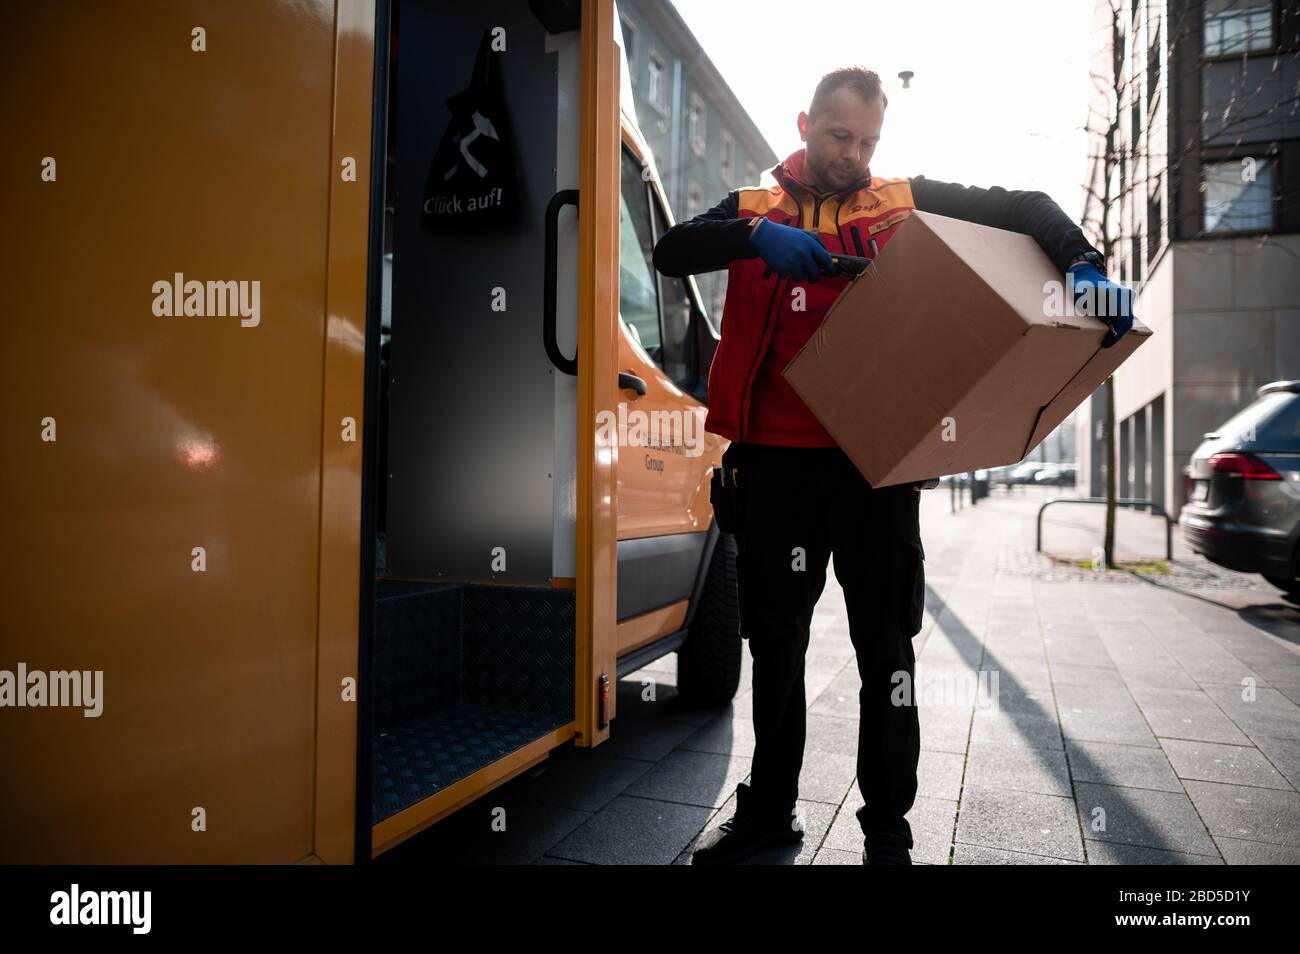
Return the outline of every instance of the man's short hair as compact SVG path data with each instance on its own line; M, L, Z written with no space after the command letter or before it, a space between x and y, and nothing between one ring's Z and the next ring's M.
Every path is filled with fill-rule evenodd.
M844 87L850 88L859 94L866 102L871 103L878 98L885 108L889 104L879 76L876 72L860 67L846 67L831 72L822 77L815 90L808 113L810 120L835 90Z

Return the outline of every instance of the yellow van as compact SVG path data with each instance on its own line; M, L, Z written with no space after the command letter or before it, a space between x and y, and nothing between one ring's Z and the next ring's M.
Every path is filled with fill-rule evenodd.
M742 666L732 540L714 527L707 488L726 442L702 430L708 368L718 340L694 282L657 275L650 250L672 219L630 98L614 1L277 0L231 5L175 0L124 17L118 5L30 5L13 16L2 40L10 222L2 240L12 312L2 361L6 389L4 499L10 511L0 673L0 711L0 862L356 862L379 854L501 785L563 745L596 746L617 730L616 680L676 651L683 695L710 706L733 698ZM419 215L429 165L485 30L496 42L523 202L513 224L456 231L422 228Z

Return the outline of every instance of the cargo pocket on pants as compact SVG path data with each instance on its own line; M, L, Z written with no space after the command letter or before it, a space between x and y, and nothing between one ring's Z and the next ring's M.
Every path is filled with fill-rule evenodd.
M744 503L739 483L741 476L733 443L723 455L720 464L712 469L710 491L710 498L716 523L719 531L738 535L744 532Z
M906 635L910 638L918 634L922 627L925 607L925 561L924 550L921 540L907 541L905 572L910 575L912 581L911 586L904 588L907 600L903 618L905 623Z

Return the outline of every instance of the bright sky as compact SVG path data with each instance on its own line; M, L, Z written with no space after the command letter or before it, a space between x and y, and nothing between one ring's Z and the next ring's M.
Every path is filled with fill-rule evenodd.
M859 65L880 73L889 101L881 139L871 164L874 176L920 176L971 185L1043 190L1076 220L1081 213L1081 185L1086 167L1087 143L1083 130L1090 94L1088 63L1097 41L1091 34L1092 0L995 0L981 4L958 0L900 0L896 3L750 0L742 4L715 0L672 0L681 15L781 159L801 147L795 117L807 107L820 76L840 66ZM897 74L904 69L915 72L910 89L903 90Z

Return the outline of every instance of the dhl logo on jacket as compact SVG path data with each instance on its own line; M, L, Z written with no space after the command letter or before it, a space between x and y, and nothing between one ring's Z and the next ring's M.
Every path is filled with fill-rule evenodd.
M707 429L732 440L795 446L834 446L835 442L780 374L819 325L827 310L851 280L843 275L806 283L773 275L764 278L766 265L760 256L731 261L722 321L722 337L710 369ZM737 189L740 218L760 216L779 224L816 232L828 252L869 257L879 253L914 207L910 180L870 177L844 193L817 194L804 180L802 148L772 170L778 184L770 188L753 187Z

